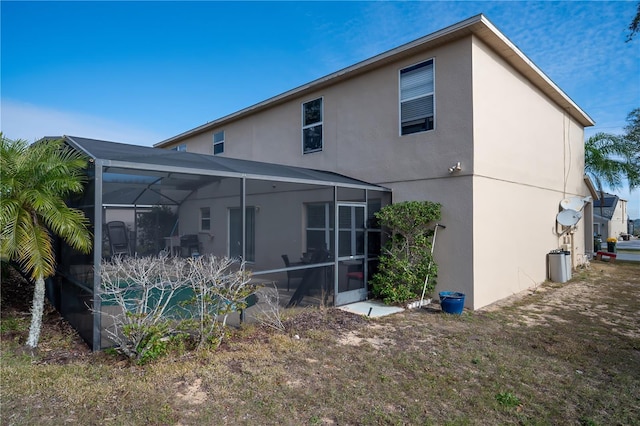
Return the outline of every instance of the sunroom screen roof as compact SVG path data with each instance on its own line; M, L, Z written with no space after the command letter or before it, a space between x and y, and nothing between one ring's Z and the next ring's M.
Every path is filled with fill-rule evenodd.
M384 191L389 191L389 189L332 172L246 160L148 147L64 135L63 139L71 146L83 152L103 166L141 170L169 172L213 176L242 177L257 179L337 186Z

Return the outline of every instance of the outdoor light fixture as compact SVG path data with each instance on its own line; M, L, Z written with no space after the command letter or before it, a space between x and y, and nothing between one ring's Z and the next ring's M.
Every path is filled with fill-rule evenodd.
M450 174L461 170L461 164L462 163L458 162L456 164L448 168L448 171Z

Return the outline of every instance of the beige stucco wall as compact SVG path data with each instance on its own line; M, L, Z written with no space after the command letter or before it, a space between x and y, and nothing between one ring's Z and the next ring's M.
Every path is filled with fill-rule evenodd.
M470 176L472 159L471 46L469 38L386 66L337 86L325 89L187 140L188 152L211 153L213 132L225 130L225 156L329 170L388 187L394 191L394 202L409 200L430 200L443 203L443 222L448 228L440 231L435 253L439 268L439 288L466 292L472 301L472 239L471 201L472 189ZM431 58L435 60L435 77L436 127L433 131L404 136L399 135L398 75L400 69ZM321 96L324 100L324 151L317 153L301 155L301 103ZM461 161L463 170L455 175L448 174L448 167Z
M583 257L585 244L584 221L571 237L559 238L562 227L556 227L556 215L560 211L559 202L565 197L589 195L583 180L583 128L573 120L480 41L474 40L473 54L474 82L473 88L474 106L474 174L473 189L474 253L473 266L475 282L473 307L478 308L544 281L547 276L547 253L567 242L573 249L575 263Z
M438 230L434 249L434 259L438 267L437 285L433 296L437 298L437 291L456 291L465 292L465 304L472 308L475 295L473 291L474 283L473 269L474 247L472 243L473 231L473 222L471 213L473 208L472 200L473 180L470 174L462 174L447 178L394 183L393 203L411 200L427 200L442 203L442 218L440 222L447 228Z
M574 195L588 195L583 180L583 128L479 40L471 36L390 63L364 74L283 103L183 141L191 152L212 153L213 132L225 130L225 156L328 170L392 188L394 202L409 200L429 200L442 203L444 230L439 231L435 254L439 267L438 290L455 290L467 293L466 305L476 309L545 280L546 276L546 254L567 242L556 234L555 219L561 199ZM435 61L435 93L436 113L434 130L406 136L399 136L398 74L400 69L431 58ZM301 145L301 103L318 98L324 98L324 148L322 152L303 155ZM571 242L577 254L584 250L584 234L589 232L579 228ZM462 171L450 174L447 168L461 162Z
M446 169L458 160L469 165L472 157L471 138L471 64L469 39L387 65L348 81L293 100L180 142L187 143L187 151L211 154L213 133L225 130L225 156L335 171L356 178L375 183L446 177ZM436 127L434 131L404 136L399 136L398 111L398 74L400 69L431 58L436 60ZM303 155L301 143L301 104L319 97L324 98L324 148L322 152Z

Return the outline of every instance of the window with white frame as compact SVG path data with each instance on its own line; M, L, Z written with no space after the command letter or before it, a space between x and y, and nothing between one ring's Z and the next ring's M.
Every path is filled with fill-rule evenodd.
M322 151L323 147L323 98L319 98L302 104L302 138L303 152L304 154Z
M177 146L176 146L170 149L172 150L181 152L185 152L187 151L187 147L186 144L181 144Z
M210 208L208 207L203 207L201 208L200 209L200 231L207 231L207 232L211 230L211 217Z
M225 136L224 131L220 131L213 134L213 154L215 155L220 154L224 152L224 142Z
M430 130L434 129L434 59L413 65L404 69L400 70L400 119L401 135L406 135Z

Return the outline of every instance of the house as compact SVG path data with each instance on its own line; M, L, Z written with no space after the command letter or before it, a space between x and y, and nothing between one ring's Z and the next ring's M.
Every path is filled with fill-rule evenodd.
M626 235L629 231L627 208L627 201L620 198L615 194L604 193L601 198L593 202L594 234L600 235L603 241L610 237L618 238L622 235Z
M593 252L593 206L589 196L597 199L584 175L584 128L595 122L483 15L478 15L426 36L155 144L159 148L329 171L392 190L392 201L427 200L442 203L443 223L448 227L439 234L434 256L439 266L437 289L465 292L467 308L477 309L545 281L548 273L547 254L554 249L570 249L573 268ZM331 216L323 205L310 206L302 214L307 235L324 243L330 226L319 219ZM556 220L565 199L581 199L579 221L566 226Z

